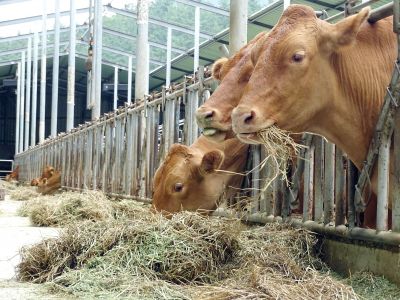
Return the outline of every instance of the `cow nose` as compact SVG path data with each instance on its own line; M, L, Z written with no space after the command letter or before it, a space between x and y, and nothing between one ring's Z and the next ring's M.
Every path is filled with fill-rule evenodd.
M247 107L238 107L233 110L232 115L232 123L234 131L238 133L238 131L240 132L244 131L246 132L256 121L256 114L255 110L252 109Z
M205 127L207 127L207 125L211 120L212 122L212 118L216 116L216 113L214 109L208 109L204 107L200 107L197 111L196 114L196 118L200 126Z
M255 113L252 109L250 112L246 113L244 113L242 119L243 117L243 122L246 124L250 124L252 120L253 120L255 116Z

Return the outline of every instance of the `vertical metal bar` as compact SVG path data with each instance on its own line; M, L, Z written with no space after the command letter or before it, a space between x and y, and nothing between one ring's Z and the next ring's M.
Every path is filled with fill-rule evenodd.
M259 211L259 205L260 183L260 172L259 167L261 160L261 145L251 145L252 150L251 152L253 156L253 160L252 167L254 170L252 174L252 187L251 196L252 196L251 213L253 214Z
M334 144L330 143L325 143L325 154L324 187L325 188L324 195L324 224L328 224L328 223L332 222L333 218L334 208L334 180L335 152L335 148Z
M114 83L113 100L113 110L115 111L117 109L118 93L118 67L114 67ZM129 90L129 79L128 81L128 92ZM130 64L131 66L131 61Z
M384 134L379 148L378 169L378 181L377 204L377 220L376 227L377 231L382 231L387 230L388 226L388 211L389 177L389 168L390 146L391 140L389 135Z
M37 32L34 32L33 49L33 63L32 84L32 104L31 125L31 146L34 146L36 143L36 133L37 111L37 94L38 62L38 51L39 37Z
M68 61L68 80L67 103L67 123L66 128L69 132L74 126L74 117L75 95L75 64L76 42L76 11L75 0L70 0L70 28L69 43L70 45Z
M127 196L131 194L132 172L132 164L133 158L132 160L133 152L133 137L132 126L133 118L132 114L127 114L126 117L126 172L124 180L125 180L125 188L124 192Z
M304 187L303 210L303 221L311 220L312 216L313 198L314 192L313 194L314 182L314 154L315 148L312 144L306 153L304 173Z
M394 138L393 145L394 149L393 152L394 162L393 160L394 169L392 181L392 193L391 197L392 201L392 230L395 232L400 232L400 113L398 110L395 114L394 119L395 124L394 128Z
M41 70L40 93L40 108L39 131L39 143L42 143L44 141L45 133L45 114L46 102L45 104L46 98L46 64L47 56L46 58L47 42L47 28L46 24L47 20L47 15L46 0L42 0L43 5L42 28L42 45Z
M345 221L346 213L346 202L344 196L344 183L345 175L344 177L343 158L343 154L340 149L336 148L335 157L335 224L336 226L340 225L344 225Z
M16 101L16 122L15 141L15 154L18 154L19 152L19 142L20 122L20 99L21 93L20 95L21 85L21 62L18 62L17 67L17 72L16 70L17 76L17 82Z
M229 44L229 54L233 55L243 46L247 43L247 23L248 5L247 0L230 0L230 21Z
M60 33L60 0L55 0L55 10L54 45L53 67L52 87L52 91L51 126L51 137L56 137L57 133L58 104L58 85L59 79L58 81L59 75L59 55ZM72 47L71 42L69 47ZM72 26L71 27L70 31L72 30ZM72 25L72 21L70 24Z
M352 163L350 159L347 159L347 168L348 172L347 177L347 186L348 208L348 217L349 229L354 228L356 222L356 218L355 214L356 212L354 202L355 190L355 186L357 182L357 171L358 173L356 166Z
M131 127L128 134L133 135L132 147L133 151L132 162L132 182L131 180L132 185L130 193L132 195L137 195L138 187L138 162L140 153L139 146L140 137L139 130L139 122L138 117L139 117L137 112L133 112L132 115L132 120Z
M148 32L148 0L137 0L137 25L138 31L136 41L136 58L135 95L135 99L142 99L148 92L149 63L149 55Z
M129 105L132 101L132 56L129 56L128 59L128 82L127 99L127 103L129 103Z
M25 52L24 50L21 54L21 72L20 77L21 75L20 90L20 115L19 122L20 120L19 137L19 152L23 152L24 148L24 122L25 102Z
M195 9L195 19L194 38L194 73L196 72L199 66L199 55L200 35L200 7L196 6Z
M282 184L282 179L279 177L275 179L273 183L273 189L274 209L274 216L281 216L282 214L282 207L283 197L281 188Z
M99 119L101 112L101 83L102 63L101 65L102 59L102 9L103 7L101 1L94 1L94 44L93 51L94 63L94 67L92 71L93 72L94 88L93 94L94 98L94 105L92 109L92 120Z
M28 38L27 57L27 68L26 89L26 96L25 117L25 124L24 145L24 150L27 150L29 146L30 124L30 112L31 90L31 86L32 54L32 41L31 37Z
M167 87L170 85L171 73L171 58L172 40L172 29L169 27L168 26L167 33L167 48L166 67L166 85Z
M324 159L323 151L324 153L323 144L323 140L319 137L314 137L315 149L314 162L315 170L314 168L315 176L315 181L314 192L315 190L314 199L314 220L317 222L321 222L323 217L323 196L324 198L323 191L324 174L323 171Z

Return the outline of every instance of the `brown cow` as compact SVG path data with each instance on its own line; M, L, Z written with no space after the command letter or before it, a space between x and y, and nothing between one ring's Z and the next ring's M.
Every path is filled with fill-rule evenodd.
M5 180L9 182L14 181L18 181L19 179L19 166L17 166L10 174L6 175Z
M358 14L348 17L333 25L317 18L312 8L300 5L291 5L284 13L277 24L260 47L253 51L252 56L257 63L238 107L233 110L232 117L233 129L243 141L258 139L256 133L272 125L294 132L310 132L322 135L345 151L360 170L366 156L385 94L385 88L389 83L397 53L397 44L391 17L372 24L366 22L370 9L365 7ZM372 189L376 192L376 171L372 178Z
M152 205L155 210L163 212L167 216L182 210L199 211L205 214L212 212L218 207L218 202L222 196L228 197L235 193L240 186L243 176L216 171L219 169L234 172L243 172L246 162L248 145L242 143L236 138L228 139L220 143L215 143L201 135L190 147L184 145L176 144L172 145L164 162L158 169L155 175L153 185L153 201Z
M260 33L246 45L239 50L232 58L221 58L214 63L212 70L212 76L222 82L207 101L197 110L196 115L198 125L204 129L203 134L216 141L220 141L226 138L232 136L231 116L231 112L238 104L254 68L250 58L251 50L257 42L265 38L266 33Z
M39 182L40 182L45 178L49 178L53 175L55 171L54 167L48 165L43 168L42 175L40 177L32 179L30 184L32 185L30 186L38 186Z
M38 192L42 194L52 194L58 190L61 186L61 173L58 171L53 170L52 174L50 177L46 178L41 178L38 183Z

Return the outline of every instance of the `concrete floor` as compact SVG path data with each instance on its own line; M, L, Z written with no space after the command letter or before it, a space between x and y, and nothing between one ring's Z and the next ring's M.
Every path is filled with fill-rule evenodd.
M38 285L16 282L16 267L20 261L19 251L21 247L34 244L46 238L58 236L60 230L55 228L33 227L30 222L29 218L17 216L17 212L23 203L22 201L12 201L7 194L6 199L0 202L0 290L0 300L7 299L57 299L50 295L43 296L43 287Z

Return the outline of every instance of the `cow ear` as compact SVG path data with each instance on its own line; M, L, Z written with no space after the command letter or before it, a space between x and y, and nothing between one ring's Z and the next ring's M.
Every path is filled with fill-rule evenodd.
M54 172L54 168L52 168L49 172L50 176L53 176Z
M224 57L219 59L213 64L212 71L212 77L217 80L221 80L222 78L222 76L221 71L223 67L228 60L228 58Z
M214 172L221 167L222 164L224 159L224 154L222 151L218 150L214 150L205 154L202 159L200 166L200 174L205 175Z
M365 7L358 13L354 15L347 17L330 28L327 33L329 36L329 40L328 44L332 47L334 51L338 50L342 47L349 46L354 42L362 24L368 19L370 12L370 7Z
M186 145L178 144L173 144L169 149L168 154L181 153L183 154L188 153L188 147Z

